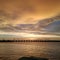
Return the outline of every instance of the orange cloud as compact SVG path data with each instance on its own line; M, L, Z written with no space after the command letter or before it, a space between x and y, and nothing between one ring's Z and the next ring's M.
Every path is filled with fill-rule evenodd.
M7 18L3 20L8 21L6 23L9 23L9 24L18 24L18 23L34 23L41 19L47 18L55 15L60 13L60 0L0 0L0 11L3 11L2 13L0 13L0 16L2 15L3 17ZM1 18L1 17L0 17ZM2 19L3 19L3 18ZM14 23L13 22L14 22Z

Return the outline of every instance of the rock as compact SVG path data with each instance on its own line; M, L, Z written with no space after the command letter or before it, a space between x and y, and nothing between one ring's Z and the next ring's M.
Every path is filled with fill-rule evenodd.
M35 57L22 57L17 60L49 60L47 58L43 58Z

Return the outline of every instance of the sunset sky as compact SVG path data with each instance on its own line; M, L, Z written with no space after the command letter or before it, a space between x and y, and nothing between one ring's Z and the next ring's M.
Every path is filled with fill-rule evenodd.
M60 0L0 0L0 19L2 19L2 21L0 20L1 25L4 21L4 24L14 24L12 25L18 24L25 23L23 24L34 23L38 22L38 20L51 17L56 15L59 14L60 14Z
M1 36L0 37L8 37L8 34L10 38L13 34L14 37L20 36L19 37L21 36L22 37L60 37L60 5L60 0L0 0L0 34ZM22 30L27 28L27 31L22 31L21 33L20 28L22 28ZM57 19L56 18L54 19L53 17L54 17L57 16L59 17ZM25 28L24 26L20 26L21 24L25 24ZM46 35L42 35L43 32L47 34ZM29 26L32 26L32 28L29 28ZM59 20L59 21L55 21L55 19L57 20ZM28 26L29 25L26 24L33 24ZM51 17L53 19L50 20ZM49 24L50 21L51 24ZM52 21L54 20L55 22ZM47 27L42 27L45 26ZM39 34L40 32L40 36ZM39 31L36 31L37 30ZM30 32L27 32L28 31ZM35 34L36 33L38 34Z

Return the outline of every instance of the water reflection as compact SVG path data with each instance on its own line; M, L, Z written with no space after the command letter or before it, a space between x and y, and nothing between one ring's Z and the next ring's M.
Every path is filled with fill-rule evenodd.
M45 58L43 57L48 58L51 60L56 60L60 59L60 53L59 55L60 51L60 42L36 42L38 43L34 42L35 43L31 42L33 43L29 42L31 43L26 42L28 43L24 42L26 43L0 43L0 57L2 57L6 58L6 57L10 59L11 60L16 60L20 57L25 56L33 56Z

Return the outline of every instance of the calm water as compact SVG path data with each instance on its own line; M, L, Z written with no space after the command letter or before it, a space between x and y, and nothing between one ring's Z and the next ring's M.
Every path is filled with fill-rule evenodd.
M20 57L25 56L30 56L43 57L48 58L50 60L60 60L60 42L36 42L32 43L34 42L30 42L20 43L22 42L16 43L10 43L6 42L8 43L0 43L0 60L18 60Z

